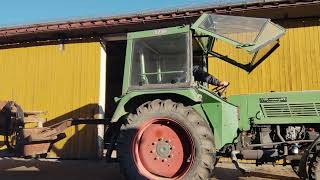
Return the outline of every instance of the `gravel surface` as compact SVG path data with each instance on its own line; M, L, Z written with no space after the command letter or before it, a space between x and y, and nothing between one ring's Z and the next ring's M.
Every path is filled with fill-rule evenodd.
M64 161L45 159L41 160L31 159L7 158L0 158L0 180L74 180L114 180L124 180L120 172L118 163L105 163L104 161L82 160L62 160ZM234 168L233 163L225 162L218 163L212 180L217 179L268 179L298 179L296 175L291 170L291 166L280 166L280 165L273 167L272 165L256 166L252 164L241 164L250 172L246 174L242 174Z

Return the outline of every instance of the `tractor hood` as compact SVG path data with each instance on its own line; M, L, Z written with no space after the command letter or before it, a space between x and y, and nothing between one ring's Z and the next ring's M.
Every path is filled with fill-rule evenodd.
M241 68L249 72L251 71L268 56L279 46L279 38L284 35L286 29L274 23L269 19L235 16L211 14L204 13L191 27L195 32L195 36L199 41L206 52L211 55ZM241 59L234 59L232 55L241 53Z

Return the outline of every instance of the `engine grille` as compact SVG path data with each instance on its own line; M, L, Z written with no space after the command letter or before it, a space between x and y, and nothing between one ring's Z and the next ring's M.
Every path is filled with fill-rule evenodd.
M320 116L320 102L318 103L275 103L261 104L262 109L265 116L266 117L305 117L316 116Z

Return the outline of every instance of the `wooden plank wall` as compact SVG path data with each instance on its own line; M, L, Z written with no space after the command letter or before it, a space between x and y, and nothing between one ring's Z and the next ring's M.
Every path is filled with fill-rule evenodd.
M228 81L231 83L228 89L227 96L232 95L252 93L262 92L281 91L320 90L320 22L318 17L313 19L282 20L277 22L286 28L286 33L280 40L280 46L277 50L250 73L248 73L234 66L215 58L209 58L209 72L219 78L219 79ZM237 52L233 51L226 45L218 41L218 50L226 53L232 56L243 61L244 56L242 52Z
M25 47L5 49L0 49L0 75L1 79L0 92L0 100L13 100L20 104L24 110L37 110L48 111L44 116L48 121L47 125L72 117L92 117L97 113L99 96L100 60L100 44L96 42L84 42L78 43L65 44L63 48L59 45L49 45ZM50 152L49 157L59 157L72 159L77 158L93 158L97 157L97 128L93 125L87 126L83 125L79 125L67 129L66 133L67 137L56 144Z

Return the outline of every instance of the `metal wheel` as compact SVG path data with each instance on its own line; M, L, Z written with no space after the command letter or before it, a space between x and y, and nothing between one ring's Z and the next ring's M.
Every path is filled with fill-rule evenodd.
M157 179L165 180L178 179L207 180L212 173L216 159L215 154L214 140L213 133L207 121L202 118L192 107L187 107L182 104L173 102L170 100L155 100L146 103L137 108L136 112L129 115L126 121L121 128L120 135L118 139L118 152L121 170L127 179Z
M309 179L312 180L319 180L320 178L320 151L317 151L314 155L310 160L309 165Z
M319 148L320 142L320 136L318 136L309 146L309 147L305 149L302 157L300 161L299 169L299 173L298 174L301 179L310 179L308 180L320 179L320 146Z
M181 177L187 172L191 165L193 161L194 157L194 147L189 131L180 125L175 121L171 119L165 118L157 118L146 121L148 123L143 124L139 130L132 144L132 148L136 164L139 170L145 176L150 179L158 178L157 176L168 178L176 178Z

